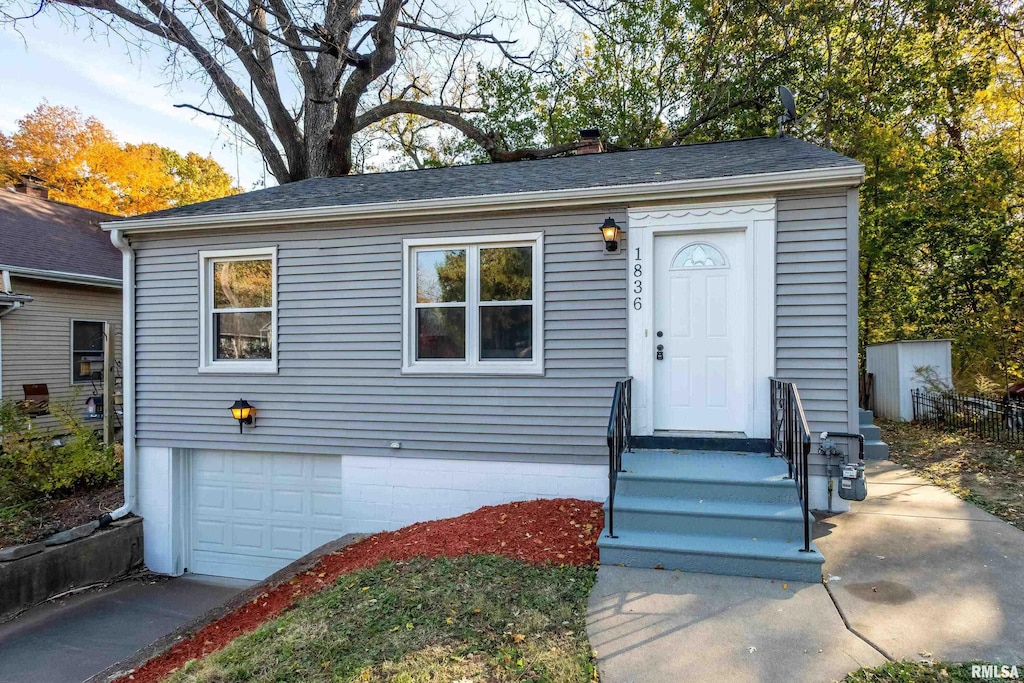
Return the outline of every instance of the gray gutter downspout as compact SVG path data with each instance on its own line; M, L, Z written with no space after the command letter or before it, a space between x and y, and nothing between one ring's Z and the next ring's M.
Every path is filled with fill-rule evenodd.
M8 303L6 308L0 311L0 319L7 315L20 308L24 305L24 301L14 301Z
M135 436L135 253L122 230L114 228L111 232L111 242L122 252L123 304L122 340L123 372L123 427L124 467L124 504L115 510L100 517L99 522L101 528L129 514L136 506L137 454Z
M32 297L27 295L18 295L13 292L9 270L4 269L0 271L0 305L4 307L0 311L0 318L5 316L24 306L24 304L32 301Z

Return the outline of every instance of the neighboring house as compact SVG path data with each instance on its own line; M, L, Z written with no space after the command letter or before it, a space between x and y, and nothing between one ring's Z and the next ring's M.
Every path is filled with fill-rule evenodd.
M85 413L85 400L100 386L103 363L103 323L110 323L118 336L122 317L121 272L122 256L99 226L100 221L111 220L113 216L49 200L45 186L37 178L25 177L13 188L0 188L0 338L0 399L28 403L37 427L53 427L58 423L46 410L46 400L68 399L77 391Z
M341 533L377 531L512 500L562 495L602 500L608 492L607 424L616 380L633 376L632 431L674 443L709 434L741 451L770 438L769 376L797 382L812 430L857 431L857 193L864 167L856 161L793 138L766 138L531 161L310 180L105 224L134 262L126 276L134 366L134 431L138 468L136 512L145 518L146 560L151 570L261 577ZM240 399L256 408L254 424L240 426L228 409ZM820 463L811 486L812 507L824 507L826 491ZM610 217L621 230L614 249L608 250L601 229Z

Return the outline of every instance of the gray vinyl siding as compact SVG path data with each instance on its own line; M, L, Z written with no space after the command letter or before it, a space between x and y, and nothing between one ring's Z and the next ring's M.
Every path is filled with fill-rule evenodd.
M120 289L85 286L14 277L12 284L16 292L33 296L33 301L0 319L0 356L2 379L2 395L4 399L23 400L23 384L47 384L51 399L67 399L79 387L81 402L92 393L92 384L71 385L71 320L107 321L114 325L117 353L120 354L121 340L122 298ZM48 416L35 420L38 426L53 426L56 422Z
M137 437L141 446L425 457L524 459L542 461L590 461L607 456L604 435L614 382L627 374L626 243L618 255L606 255L597 230L608 211L414 224L370 224L360 227L287 227L205 235L194 232L133 237L137 258ZM545 373L543 377L402 375L402 238L521 233L544 231ZM856 407L856 191L841 190L779 197L777 206L776 375L798 384L812 432L850 430ZM278 316L279 372L275 376L198 374L199 333L198 251L249 247L278 246ZM226 409L241 396L258 408L256 428L241 434ZM400 451L389 448L391 440L403 443ZM611 213L623 225L624 210Z
M849 203L857 194L843 189L828 193L779 197L777 204L777 329L776 333L777 377L795 382L800 392L810 428L815 436L822 431L850 431L856 404L856 301L857 283L856 260L856 205L851 212Z
M626 374L626 286L624 253L607 256L597 228L609 213L602 212L398 225L370 225L340 229L302 227L256 232L143 236L132 238L137 254L137 435L140 446L231 449L268 452L579 461L606 457L604 434L614 383ZM402 375L402 238L544 232L544 377ZM198 250L278 246L278 374L253 376L198 374ZM241 435L227 408L241 396L258 408L256 427ZM388 447L396 440L403 444L399 451ZM611 213L624 224L624 211Z

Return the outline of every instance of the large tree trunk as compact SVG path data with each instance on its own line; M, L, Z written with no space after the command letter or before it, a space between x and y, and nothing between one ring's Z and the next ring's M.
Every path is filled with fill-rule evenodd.
M327 143L331 129L337 116L337 105L332 102L317 102L307 99L306 108L304 113L305 143L305 151L309 173L309 177L326 177L338 174L333 173L332 152Z
M505 52L506 41L478 32L484 21L466 32L453 31L447 24L455 16L439 12L438 25L431 25L431 12L424 9L425 0L413 8L408 0L380 0L379 15L364 14L363 0L326 0L321 4L303 4L288 0L198 0L188 3L170 3L166 0L51 0L43 5L59 5L80 9L115 25L126 24L168 47L173 61L186 54L201 68L228 113L205 110L190 104L178 105L237 124L247 134L275 178L282 184L312 177L347 175L353 171L353 140L359 132L391 115L411 114L454 127L483 148L493 162L562 154L579 146L573 143L544 149L507 149L503 141L466 116L471 110L420 101L386 100L360 113L362 101L371 86L394 69L398 56L396 30L400 27L411 35L460 43L486 43ZM289 76L297 83L304 97L297 112L285 104L279 85L279 70L290 60ZM577 0L560 0L569 7ZM365 51L367 41L372 43L372 50Z

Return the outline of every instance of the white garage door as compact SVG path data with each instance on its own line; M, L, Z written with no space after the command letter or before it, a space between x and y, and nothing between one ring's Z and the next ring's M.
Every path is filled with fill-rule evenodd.
M197 451L191 457L190 572L249 579L262 579L319 546L342 536L341 456L280 455L208 451Z

